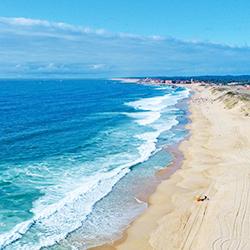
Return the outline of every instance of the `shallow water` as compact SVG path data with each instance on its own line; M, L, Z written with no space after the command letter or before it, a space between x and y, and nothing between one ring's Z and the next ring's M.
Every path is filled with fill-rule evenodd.
M164 147L177 142L185 136L185 130L178 128L178 124L185 123L185 108L177 108L178 101L188 97L188 90L181 88L174 89L170 87L159 88L145 85L127 84L105 80L19 80L11 81L0 81L0 202L0 248L11 249L37 249L50 246L55 249L71 249L80 245L84 248L105 242L113 237L117 237L123 227L146 208L146 204L137 201L134 196L143 184L153 177L156 171L164 167L171 161L171 157Z

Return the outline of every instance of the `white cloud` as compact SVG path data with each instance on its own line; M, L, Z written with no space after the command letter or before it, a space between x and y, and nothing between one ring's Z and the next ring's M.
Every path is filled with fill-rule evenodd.
M159 41L165 40L165 38L161 36L155 35L154 35L150 37L154 40Z
M105 64L93 64L95 65L90 65L90 68L95 70L100 69L105 67Z
M94 30L87 27L73 25L60 22L51 22L44 20L29 19L20 17L18 18L10 18L0 17L0 77L20 75L35 75L46 76L46 74L51 74L57 76L62 74L69 75L95 76L130 75L161 75L228 74L236 73L245 74L249 73L250 63L250 47L235 47L224 45L205 42L193 41L183 41L172 38L165 38L157 35L145 36L123 33L112 33L102 29Z
M45 20L31 19L27 18L19 17L12 18L0 17L0 22L7 24L13 25L30 26L40 25L45 26L50 26L50 22L49 22Z

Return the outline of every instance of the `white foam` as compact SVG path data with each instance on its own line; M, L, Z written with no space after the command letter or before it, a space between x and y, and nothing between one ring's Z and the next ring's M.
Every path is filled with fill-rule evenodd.
M139 112L123 113L126 115L132 118L134 118L139 125L145 126L153 123L160 118L161 115L160 112L153 112L147 111L145 112Z
M136 135L136 138L146 141L146 143L141 145L139 148L140 155L148 155L152 154L152 152L156 150L157 137L158 138L162 132L169 130L174 126L178 124L177 117L174 115L171 116L167 122L166 120L162 121L160 120L162 113L166 111L166 109L169 111L173 109L173 106L177 104L180 99L188 98L189 94L189 89L184 89L184 90L177 92L173 95L174 94L167 94L163 96L152 97L150 98L145 98L131 102L125 104L139 110L144 110L144 112L137 112L125 113L130 117L134 118L137 123L144 126L148 126L154 129L154 131Z
M145 98L135 101L126 103L127 105L139 110L157 111L161 110L166 106L162 103L170 96L168 94L164 96L150 97L152 98Z
M158 97L146 98L126 104L140 110L144 110L144 112L125 113L135 119L141 126L149 126L155 130L152 132L148 132L137 135L136 137L144 142L138 148L139 156L137 160L131 161L116 168L111 171L99 172L92 176L85 177L80 180L77 188L66 193L63 199L51 205L46 205L46 196L41 198L38 202L34 203L34 209L32 210L34 217L30 220L21 223L15 226L10 232L0 235L0 249L13 243L17 247L13 248L11 244L10 249L39 249L42 247L50 246L64 238L68 233L73 231L80 227L82 222L92 210L94 205L111 191L114 185L130 171L130 167L147 160L156 149L157 139L163 131L168 130L178 123L175 116L167 122L159 122L161 115L165 108L176 104L178 100L189 96L189 90L179 92L177 96L166 95ZM18 239L22 238L32 226L33 232L37 230L37 242L20 243Z
M173 115L170 120L166 121L162 121L152 125L152 127L158 131L160 135L163 132L171 129L178 124L177 116Z
M147 160L156 149L157 140L162 132L169 130L174 126L178 124L178 120L177 122L175 115L170 121L166 122L167 121L164 122L152 125L152 127L156 130L152 132L141 133L143 134L136 135L136 139L137 138L146 142L139 147L138 149L140 154L141 155Z
M189 89L184 89L184 90L177 92L172 92L175 94L167 94L162 96L158 96L149 98L143 98L139 100L126 103L126 105L130 106L138 110L157 111L161 111L165 108L171 106L176 105L180 99L183 99L188 97L189 95Z
M141 204L145 204L145 202L141 200L136 197L133 198L135 199L137 203Z
M174 95L168 94L161 96L141 99L137 101L126 103L129 106L133 107L138 110L147 110L143 112L137 112L126 114L129 116L136 119L136 122L141 125L148 126L155 130L152 132L148 132L137 135L135 137L141 140L146 141L138 149L141 156L146 160L150 157L153 152L156 151L156 146L157 140L162 132L169 130L178 124L178 121L176 115L169 116L167 122L165 119L161 121L161 114L168 109L168 111L173 110L173 106L177 104L180 99L188 98L189 94L189 89L185 89L179 92Z
M112 188L129 170L128 166L125 165L110 172L98 173L96 175L86 178L82 184L77 189L73 190L65 195L65 198L54 204L45 206L40 206L33 209L35 214L32 220L30 220L21 223L14 227L11 231L0 236L0 246L4 247L15 241L17 241L13 244L17 244L17 249L39 249L42 247L51 246L56 242L66 237L66 235L81 226L81 223L92 210L95 203L109 193L112 189ZM31 242L24 244L18 244L18 240L28 231L30 227L37 227L39 233L44 231L44 234L36 234L39 238L37 242Z
M126 105L132 107L137 110L144 110L144 112L137 112L125 113L126 115L135 119L138 124L146 126L151 124L160 119L162 111L163 112L168 107L170 107L176 105L180 99L188 98L189 94L189 90L185 89L174 94L167 94L163 96L160 96L148 98L144 98L139 100L126 103Z
M86 177L79 181L79 187L65 194L65 197L58 202L50 205L46 205L46 196L42 197L38 202L34 203L33 211L35 215L32 219L17 225L11 231L0 236L0 247L10 246L10 249L18 249L23 250L30 249L34 250L53 245L57 242L66 237L68 233L73 231L80 227L82 222L91 212L93 207L96 203L110 192L115 184L130 171L130 167L145 161L149 158L155 149L155 145L158 132L140 134L138 137L145 142L137 148L140 155L137 159L112 170L108 172L100 172L92 176ZM20 240L32 226L33 234L37 229L37 234L38 240L35 242L30 242L23 244ZM15 245L10 245L12 242Z
M13 228L12 230L7 233L1 234L0 237L0 249L1 249L11 243L17 240L22 237L22 236L32 224L33 222L33 220L30 220L20 223Z

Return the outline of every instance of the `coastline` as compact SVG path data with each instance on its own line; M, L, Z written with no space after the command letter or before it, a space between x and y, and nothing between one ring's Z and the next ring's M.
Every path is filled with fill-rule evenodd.
M249 161L250 135L245 132L250 127L249 112L249 100L245 101L239 93L230 94L231 90L194 85L189 85L195 93L190 102L190 118L192 122L188 125L191 135L187 140L182 141L179 148L184 155L184 159L180 168L167 179L162 181L149 199L149 206L144 213L135 220L127 229L123 237L112 245L106 245L95 249L109 250L114 249L128 250L167 249L236 249L242 247L250 247L248 222L250 218L250 202L248 198L250 190L250 183L249 178L250 174ZM210 198L201 202L196 200L203 194Z
M152 188L150 193L144 193L143 196L138 196L139 200L146 202L150 208L151 204L150 197L155 193L159 185L164 181L168 180L176 171L180 169L184 158L184 156L180 148L181 143L188 139L185 139L183 140L177 144L171 145L166 148L167 151L172 155L173 159L173 161L163 169L159 170L155 173L155 178L157 178L156 184L157 185ZM113 250L117 249L117 247L126 241L128 237L127 230L131 227L133 227L134 222L141 216L146 212L144 212L127 226L122 233L122 234L121 238L115 240L100 246L88 248L90 250Z
M167 180L177 171L181 168L184 158L183 152L180 148L181 144L185 141L189 140L190 134L189 124L191 123L190 116L190 111L187 107L187 123L183 124L178 124L177 127L182 128L188 131L187 135L177 143L166 146L164 150L165 150L172 155L172 162L161 169L155 172L155 180L154 184L148 184L151 185L150 192L145 192L137 196L138 199L142 201L147 203L148 207L152 206L151 205L151 196L156 192L159 185L163 182ZM112 240L109 242L103 245L87 248L90 250L114 250L119 248L117 247L127 241L128 235L128 231L130 227L133 227L133 225L137 220L139 218L145 213L145 211L141 214L130 223L123 230L121 233L121 237L117 239ZM191 100L190 97L187 99L181 100L174 106L179 107L183 105L189 105ZM123 78L111 79L121 81L124 83L143 84L145 83L139 83L133 79L127 81L123 81ZM187 86L182 86L185 87Z
M186 131L187 134L179 141L175 143L165 146L162 150L168 152L172 157L172 161L163 167L163 168L156 171L153 178L147 183L148 188L146 190L142 187L141 191L137 190L136 199L146 203L148 208L150 205L150 199L151 195L155 193L158 186L161 182L166 180L181 167L182 162L184 157L182 152L180 151L179 147L181 143L189 138L189 133L187 127L188 123L191 123L189 118L190 114L188 107L190 101L190 97L183 99L178 101L178 103L174 105L177 109L185 109L186 114L185 116L186 121L183 123L181 120L175 127L176 129ZM127 226L121 230L119 238L115 238L106 243L106 244L88 248L88 249L93 250L111 250L116 249L116 247L127 239L127 230L145 211L140 214L131 222ZM130 80L132 81L128 83L139 84L143 84L145 83L140 83ZM126 83L128 82L123 82Z
M137 84L129 85L97 80L92 83L101 89L108 87L112 90L112 95L116 91L127 91L120 101L117 110L126 112L105 113L105 109L109 110L109 104L104 109L97 105L103 115L94 115L92 119L100 119L119 114L117 127L113 128L113 119L106 119L111 122L96 129L100 131L90 145L93 150L92 169L85 168L90 176L93 171L98 173L94 178L81 178L84 173L84 167L79 171L72 167L65 164L65 171L72 171L72 176L76 177L75 183L71 185L65 185L60 194L66 194L62 202L56 202L44 212L44 204L34 204L36 214L19 230L19 226L5 236L1 238L1 246L8 246L5 248L19 248L23 245L28 245L46 247L50 245L54 248L66 248L70 245L80 247L89 247L103 244L111 239L116 239L120 237L123 229L147 208L147 203L140 201L145 201L159 183L163 173L155 176L156 172L172 162L172 158L165 146L171 144L175 144L186 135L183 126L186 122L186 105L181 105L180 110L176 104L187 98L187 91L179 89L179 93L172 89L152 88L152 86L141 86ZM34 241L27 241L27 237L31 234L37 235L43 226L47 228L51 227L48 234L39 234L39 240ZM113 96L107 93L107 99L103 96L101 103L113 104ZM140 104L141 109L150 110L152 105L152 112L136 113L134 109L136 104ZM102 168L108 163L109 168L99 174L98 168ZM78 161L70 161L71 165L78 167ZM81 163L82 159L77 158L82 155L77 151L76 158ZM155 111L151 101L159 106ZM55 179L59 183L69 179ZM121 151L122 155L113 154L112 148L116 153ZM95 158L100 155L104 155L99 159L95 163ZM133 138L131 148L128 138ZM77 145L79 137L74 137ZM104 151L106 144L110 150ZM93 146L96 141L99 149ZM53 195L53 185L51 185L51 194ZM49 192L45 201L51 197ZM122 166L128 160L130 164ZM130 109L124 104L131 104ZM54 161L50 161L51 166L54 166ZM72 192L67 192L67 188L72 189ZM124 169L116 168L117 164ZM112 111L117 105L112 105ZM80 133L84 127L80 126ZM39 216L45 212L46 216ZM120 124L120 115L123 120ZM72 157L76 156L73 150ZM19 238L12 241L13 237ZM72 84L73 90L76 84ZM92 153L90 149L89 159ZM135 159L134 163L129 159ZM73 189L79 185L79 189ZM109 143L105 140L110 138ZM128 174L123 175L126 171ZM18 233L22 230L22 234Z

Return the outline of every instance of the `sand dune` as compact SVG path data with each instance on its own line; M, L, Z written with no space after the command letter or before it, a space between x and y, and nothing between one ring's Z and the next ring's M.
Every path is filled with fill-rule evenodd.
M190 105L192 122L189 126L191 131L191 136L188 141L183 142L180 148L184 154L185 158L181 169L176 172L171 178L161 183L150 199L150 206L128 229L124 240L115 247L120 250L139 250L154 249L161 250L190 249L194 250L219 249L250 249L250 126L248 93L242 93L233 89L227 89L197 86L192 86L195 93L192 98ZM208 196L209 200L198 202L196 198L203 194Z

